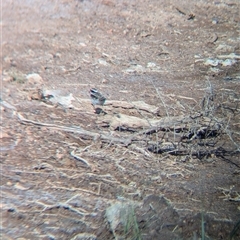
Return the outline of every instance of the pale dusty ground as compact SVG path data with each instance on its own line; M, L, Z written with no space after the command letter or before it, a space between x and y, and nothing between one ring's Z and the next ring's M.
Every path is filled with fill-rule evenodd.
M201 237L202 215L205 223L205 235L211 239L227 239L236 222L240 219L240 169L239 152L233 152L240 146L239 127L239 86L240 80L239 69L240 43L239 30L239 0L215 1L168 1L151 0L144 1L98 0L66 1L14 0L2 2L2 12L1 23L2 32L1 131L1 239L116 239L106 218L106 209L114 203L131 203L135 208L135 216L140 233L138 237L130 231L123 239L152 239L197 239ZM120 144L109 144L98 139L84 138L75 131L63 131L58 126L77 127L96 133L109 134L114 137L125 138L132 136L133 132L119 132L100 124L104 116L95 114L89 100L89 89L96 86L107 98L107 114L124 113L133 116L157 119L161 117L186 115L200 111L202 99L206 93L210 81L212 83L217 106L221 106L216 112L217 117L222 118L228 127L223 134L215 140L232 153L224 157L216 154L200 159L189 155L175 156L151 153L145 147L144 137L139 144L125 147ZM143 101L159 108L159 114L150 114L133 109L108 108L109 104L115 101L132 102ZM54 104L39 99L38 89L72 97L72 105ZM51 125L24 124L18 119L18 114L29 120ZM26 80L26 74L38 73L43 79L36 81ZM234 132L232 142L225 132ZM73 157L73 153L86 161L85 163ZM211 65L206 64L207 59L216 59Z

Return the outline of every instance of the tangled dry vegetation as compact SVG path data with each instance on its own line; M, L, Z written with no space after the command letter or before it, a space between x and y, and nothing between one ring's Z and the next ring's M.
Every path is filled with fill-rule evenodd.
M20 122L24 124L30 124L51 129L73 133L84 139L90 139L108 144L106 149L113 145L124 148L124 152L128 149L151 159L154 155L150 153L160 154L165 157L169 155L190 157L195 157L199 159L206 159L210 157L225 157L239 154L239 132L234 130L238 125L237 120L239 116L239 97L236 93L232 93L228 96L223 92L221 96L217 96L210 82L208 80L205 94L200 103L194 106L186 105L181 105L177 111L179 115L171 116L170 113L172 107L166 103L163 95L156 89L156 93L161 100L162 106L158 107L141 102L108 101L107 106L102 110L98 111L99 116L97 120L97 124L102 130L98 131L75 127L71 127L26 119L19 112L17 115ZM47 97L42 93L38 99L46 101ZM161 117L160 108L164 108L166 115ZM79 159L85 163L89 167L88 163L79 157ZM188 100L192 100L195 104L195 100L188 98ZM79 101L85 101L84 99Z

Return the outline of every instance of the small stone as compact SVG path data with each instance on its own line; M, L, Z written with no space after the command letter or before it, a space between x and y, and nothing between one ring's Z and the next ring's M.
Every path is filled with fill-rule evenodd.
M102 79L102 83L107 83L109 81L106 79Z
M3 81L10 82L12 82L14 80L13 77L14 76L4 76L3 79Z
M207 158L206 161L207 163L211 163L215 161L214 160L213 158Z
M156 64L153 62L148 62L147 65L148 68L152 68L156 67Z
M212 18L212 24L218 24L218 22L219 22L217 18Z
M79 45L82 47L86 47L87 46L84 42L80 42Z
M54 56L56 58L61 58L61 54L57 52Z
M43 80L41 76L39 74L33 73L32 74L28 74L26 77L29 83L33 84L34 85L39 84L43 84Z
M7 56L7 57L4 58L4 62L10 64L12 64L10 63L14 60L13 59Z

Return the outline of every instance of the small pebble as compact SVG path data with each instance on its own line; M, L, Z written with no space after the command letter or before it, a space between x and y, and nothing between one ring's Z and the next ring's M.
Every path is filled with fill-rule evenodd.
M213 18L212 20L212 24L218 24L218 19L217 18Z

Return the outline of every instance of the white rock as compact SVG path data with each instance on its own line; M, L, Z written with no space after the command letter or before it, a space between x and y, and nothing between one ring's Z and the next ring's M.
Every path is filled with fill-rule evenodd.
M28 74L26 77L29 83L36 85L39 84L37 85L42 84L43 84L43 80L41 76L39 74L33 73L32 74Z

